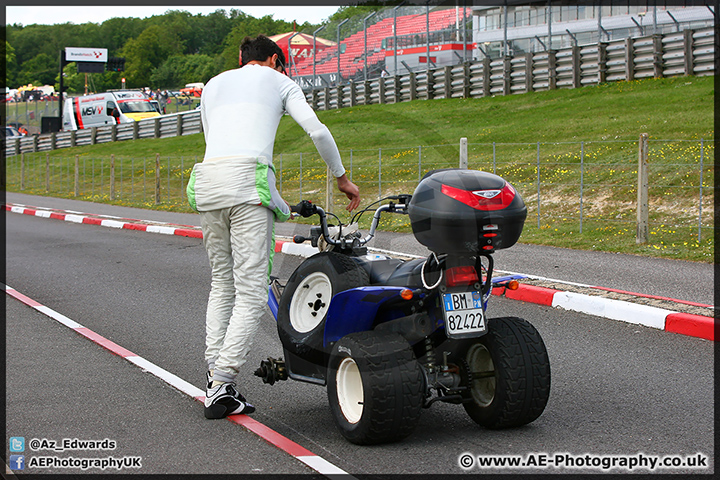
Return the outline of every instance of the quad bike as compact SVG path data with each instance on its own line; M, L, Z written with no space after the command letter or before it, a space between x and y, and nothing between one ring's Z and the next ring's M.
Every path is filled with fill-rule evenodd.
M287 378L326 386L330 407L337 427L346 439L357 444L374 444L400 440L412 432L423 409L438 401L462 405L471 418L481 426L496 429L526 425L539 417L547 404L550 387L550 368L546 348L538 331L525 319L512 317L486 318L486 308L493 286L506 286L512 278L493 279L493 251L516 244L528 212L523 200L511 185L497 175L471 170L450 169L430 171L420 182L413 195L396 195L381 200L355 215L349 225L328 226L325 210L305 200L291 209L303 217L319 215L320 225L311 228L310 241L322 251L306 259L292 274L284 287L274 278L270 287L268 303L275 317L285 359L267 358L254 374L270 385ZM366 245L373 237L383 213L408 214L415 238L432 252L426 259L404 260L368 253ZM378 203L368 235L361 235L354 220ZM303 237L295 237L296 244L308 240Z

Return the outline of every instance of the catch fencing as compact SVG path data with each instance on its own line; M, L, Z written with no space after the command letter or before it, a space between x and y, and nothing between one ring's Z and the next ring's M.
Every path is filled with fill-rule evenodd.
M364 203L390 195L413 192L421 178L430 170L462 166L499 175L512 183L523 197L528 208L526 229L553 230L566 235L600 234L635 237L638 224L639 181L643 159L641 142L636 140L559 143L472 143L461 145L421 145L402 148L352 149L341 152L350 179L360 187ZM195 156L138 158L77 156L62 158L37 152L8 156L6 164L7 190L155 208L189 210L185 190L193 165L202 159ZM649 166L647 173L647 231L651 241L661 244L714 242L714 140L649 140L645 149L644 163ZM274 163L278 170L277 183L283 197L291 203L309 199L336 212L344 211L345 198L328 179L326 166L317 153L286 154L275 155ZM407 218L393 219L393 226L408 226ZM463 164L458 162L464 149L468 152Z
M520 56L469 62L402 75L382 77L362 82L350 82L306 92L307 101L317 110L326 110L362 105L398 103L420 99L473 98L514 94L563 88L573 88L610 82L689 75L702 76L715 74L715 32L712 28L640 37L527 54ZM73 132L61 132L7 140L5 148L6 156L32 152L38 152L73 146L141 138L164 138L201 132L200 111L191 111L145 120L126 125L101 127Z
M712 28L666 34L624 39L608 42L526 54L519 56L470 62L396 76L379 78L372 81L354 82L313 90L307 93L308 102L319 111L358 105L396 103L420 99L474 98L596 85L601 83L689 75L714 75L715 36Z

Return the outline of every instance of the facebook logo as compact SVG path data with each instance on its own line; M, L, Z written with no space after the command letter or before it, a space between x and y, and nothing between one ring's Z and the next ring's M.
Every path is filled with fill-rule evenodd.
M12 470L24 470L25 464L25 456L23 455L11 455L9 461L9 465Z
M10 440L10 444L9 448L11 452L23 452L25 448L25 441L24 437L11 437Z

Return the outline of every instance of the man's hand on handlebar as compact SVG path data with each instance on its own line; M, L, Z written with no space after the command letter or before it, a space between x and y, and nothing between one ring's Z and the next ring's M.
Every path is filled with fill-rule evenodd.
M317 207L307 200L301 200L301 202L296 205L290 205L291 212L296 213L305 218L309 217L317 213Z
M337 184L340 191L346 195L350 202L346 208L349 212L359 207L360 199L359 189L356 185L347 178L346 174L344 174L340 177L337 177Z

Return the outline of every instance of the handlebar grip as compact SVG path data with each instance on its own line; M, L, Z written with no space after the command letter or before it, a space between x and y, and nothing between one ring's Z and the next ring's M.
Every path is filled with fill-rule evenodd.
M311 216L317 213L317 207L308 200L303 200L296 205L290 206L290 211L298 214L306 218Z

